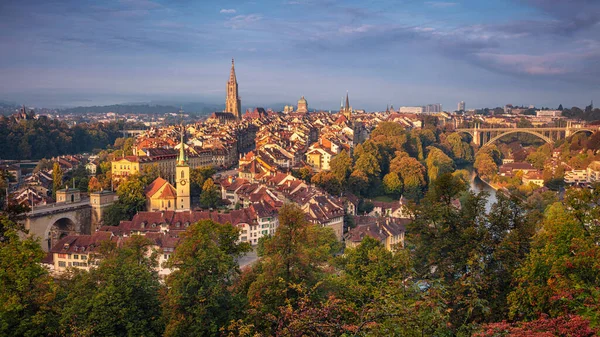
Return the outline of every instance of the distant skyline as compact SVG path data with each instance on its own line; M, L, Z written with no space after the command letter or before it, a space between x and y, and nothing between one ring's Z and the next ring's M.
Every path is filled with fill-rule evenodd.
M591 100L600 101L600 1L578 0L454 0L450 1L382 0L268 0L264 1L116 0L3 0L0 6L0 99L35 106L79 106L152 101L224 103L231 58L235 58L242 106L265 106L285 102L295 105L300 96L305 96L311 109L338 110L341 97L349 90L352 107L358 109L383 110L388 103L396 107L441 103L446 110L455 110L459 101L466 101L467 109L500 106L506 104L557 107L586 106Z

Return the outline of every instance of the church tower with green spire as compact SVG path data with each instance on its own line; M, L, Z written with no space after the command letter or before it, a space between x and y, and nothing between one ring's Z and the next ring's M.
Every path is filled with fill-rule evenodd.
M185 152L185 144L184 140L185 128L182 123L181 130L181 145L179 153L177 160L176 173L176 188L177 194L176 209L179 211L189 211L191 202L190 195L190 168L188 164L187 159Z

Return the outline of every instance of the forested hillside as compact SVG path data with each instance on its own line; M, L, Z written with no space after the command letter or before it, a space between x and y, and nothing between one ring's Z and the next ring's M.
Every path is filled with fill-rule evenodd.
M65 123L55 119L42 118L17 121L10 117L0 116L0 143L2 147L0 154L0 159L13 159L18 160L47 158L67 154L73 154L105 148L114 143L115 139L119 137L124 126L123 122L106 124L96 123L90 124L82 123L72 127Z

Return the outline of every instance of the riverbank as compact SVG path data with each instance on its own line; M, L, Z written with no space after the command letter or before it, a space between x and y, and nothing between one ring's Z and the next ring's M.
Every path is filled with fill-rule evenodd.
M497 191L503 188L499 186L486 180L483 178L477 175L476 174L476 178L479 178L479 180L490 187L496 191Z

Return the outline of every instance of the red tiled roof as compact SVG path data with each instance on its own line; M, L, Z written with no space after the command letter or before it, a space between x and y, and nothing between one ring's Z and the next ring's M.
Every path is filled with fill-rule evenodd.
M164 179L160 177L158 177L151 183L147 186L145 190L145 194L147 197L151 197L158 192L163 185L168 182Z

